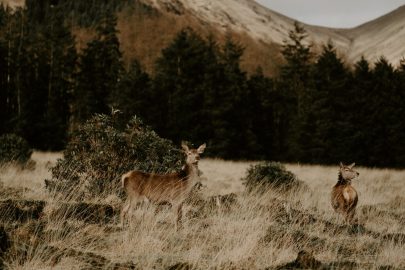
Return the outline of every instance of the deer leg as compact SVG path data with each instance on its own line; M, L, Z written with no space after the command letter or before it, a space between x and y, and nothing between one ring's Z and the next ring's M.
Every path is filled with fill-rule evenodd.
M355 213L355 209L350 209L347 214L347 222L350 224L354 223L353 222L354 217Z
M125 216L126 216L131 206L131 199L127 198L121 211L120 218L120 226L123 227L124 225Z
M160 212L161 208L162 208L166 206L168 207L172 207L172 204L171 203L166 201L161 201L163 202L160 202L156 205L155 214L156 215Z
M177 210L177 217L176 226L177 230L181 229L182 227L182 217L183 211L182 209L184 202L182 202L178 205Z
M221 203L219 195L220 196L219 194L216 198L217 212L218 216L221 212Z

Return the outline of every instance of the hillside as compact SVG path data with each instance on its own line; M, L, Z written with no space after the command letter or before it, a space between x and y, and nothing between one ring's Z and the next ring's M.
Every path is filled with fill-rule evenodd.
M136 57L151 71L155 60L159 56L161 49L167 46L177 32L184 27L192 27L202 34L207 35L213 34L218 40L222 40L225 33L229 33L246 47L243 64L243 68L251 72L256 70L257 66L262 66L266 74L273 74L281 60L280 47L288 37L288 33L293 27L294 19L271 10L252 0L224 0L220 1L208 0L204 1L196 0L137 0L132 7L125 8L120 11L118 26L122 48L126 61ZM391 64L397 65L399 61L405 54L405 47L401 45L405 42L405 6L381 17L352 29L337 29L303 24L309 35L309 41L315 44L315 49L319 49L321 45L331 40L338 49L339 53L349 63L355 62L362 56L372 62L384 55ZM75 32L79 47L83 47L92 36L91 29L78 28ZM20 0L2 0L3 3L8 3L14 7L25 2Z
M395 65L405 56L405 46L403 46L405 39L405 6L403 6L390 13L352 29L341 31L342 34L348 37L351 41L349 48L349 60L354 61L363 55L368 59L373 61L377 59L382 55L386 57L388 61Z
M288 38L288 33L293 27L294 19L290 18L264 7L252 0L238 0L206 1L190 0L176 1L174 5L171 1L157 0L144 0L160 10L168 10L167 7L171 5L182 11L183 14L196 18L203 24L208 25L222 32L230 31L251 37L255 42L280 45ZM394 65L398 64L399 60L405 55L405 47L402 45L405 40L405 7L401 7L394 11L381 17L352 29L337 29L303 24L307 30L309 35L309 40L318 46L331 40L335 45L342 56L346 56L349 63L355 62L362 56L373 62L383 55Z
M25 0L0 0L0 4L6 4L13 8L18 7L24 5Z

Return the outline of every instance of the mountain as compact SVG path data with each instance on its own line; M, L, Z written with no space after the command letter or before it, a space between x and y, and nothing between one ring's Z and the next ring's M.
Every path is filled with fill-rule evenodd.
M4 4L9 6L13 8L21 6L23 6L25 2L25 0L0 0L0 4Z
M405 57L405 6L403 6L383 16L352 29L348 29L340 31L341 34L348 38L351 42L347 48L348 52L348 58L350 62L356 61L358 59L363 55L369 60L373 61L384 55L389 62L395 65L397 65L401 59Z
M238 33L244 33L256 40L267 44L272 43L280 45L288 38L288 33L293 27L294 20L290 18L264 7L252 0L208 0L204 1L196 0L168 1L170 0L145 0L161 10L170 3L175 2L185 10L203 22L213 25L218 29L234 31ZM373 62L383 55L392 63L396 65L405 54L405 5L396 10L381 17L352 29L337 29L303 24L309 35L309 39L318 46L326 43L330 40L334 43L340 53L345 56L348 62L352 63L356 61L362 56Z
M294 19L288 17L267 8L252 0L134 0L132 7L125 8L120 11L118 17L119 36L124 56L127 62L134 57L140 60L149 71L153 71L153 65L162 48L166 47L178 31L185 27L191 27L203 35L213 35L221 42L226 34L230 34L246 48L242 64L243 68L252 73L260 65L266 74L271 74L277 71L278 66L282 60L280 49L284 40L288 39L288 32L293 29ZM363 56L372 63L382 56L396 66L405 54L405 5L392 12L374 20L354 28L348 29L339 29L303 24L309 35L308 41L314 44L315 50L319 50L323 44L332 41L340 54L348 64L352 64ZM79 48L83 47L92 37L92 28L76 28L75 33ZM0 0L14 6L22 4L23 0Z

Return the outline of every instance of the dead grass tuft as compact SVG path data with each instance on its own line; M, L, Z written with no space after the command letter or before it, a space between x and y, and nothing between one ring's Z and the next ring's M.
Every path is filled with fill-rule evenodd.
M0 205L0 224L11 243L1 247L6 269L183 269L275 269L299 264L304 267L346 269L358 268L371 269L405 268L405 231L404 224L405 202L404 171L359 168L361 178L353 183L359 193L358 224L351 226L343 224L342 218L334 213L330 205L329 194L337 178L337 167L314 166L287 164L286 168L297 175L309 187L289 194L280 194L270 190L261 195L246 194L241 179L252 162L234 162L210 159L200 161L200 168L203 173L203 184L206 185L186 207L188 211L183 230L175 230L175 215L169 206L140 205L133 213L128 227L121 230L118 226L118 214L122 201L119 197L104 198L91 202L84 202L77 198L64 201L46 192L42 181L50 176L48 169L61 154L35 152L32 158L38 163L34 171L26 171L11 167L0 168L0 193L2 197Z

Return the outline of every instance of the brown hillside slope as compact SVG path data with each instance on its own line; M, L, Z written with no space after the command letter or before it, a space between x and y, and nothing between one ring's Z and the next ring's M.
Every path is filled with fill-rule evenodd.
M226 33L203 21L187 12L169 6L164 10L154 9L154 12L147 14L136 9L126 9L120 12L118 16L118 23L119 37L126 64L133 58L139 59L149 72L153 71L153 66L156 60L160 55L162 49L168 46L178 32L186 27L190 27L204 37L212 35L220 42L224 40ZM278 64L281 60L280 49L279 45L256 40L246 33L229 30L229 32L236 41L246 48L242 61L242 68L250 72L254 72L260 65L266 74L271 74L275 72Z
M288 39L288 32L293 29L294 19L288 17L262 6L253 0L134 0L132 7L124 8L118 15L118 28L120 32L119 36L126 63L129 63L131 59L136 58L151 72L155 61L160 54L161 50L169 44L177 32L186 27L191 27L205 37L212 33L220 42L228 32L246 48L242 63L242 67L249 72L255 71L258 66L262 67L266 75L273 74L282 60L280 53L280 48L284 40ZM339 54L345 59L348 64L356 62L362 55L371 62L376 61L383 54L391 64L398 65L400 59L405 56L405 27L405 6L370 22L351 29L338 29L302 24L307 31L309 36L308 41L315 44L315 50L319 50L323 44L331 40L337 48ZM75 33L79 48L83 48L93 36L93 31L86 29L75 29ZM3 3L8 3L13 7L23 4L24 0L0 0ZM148 11L141 7L151 7Z

